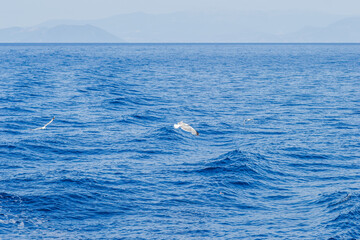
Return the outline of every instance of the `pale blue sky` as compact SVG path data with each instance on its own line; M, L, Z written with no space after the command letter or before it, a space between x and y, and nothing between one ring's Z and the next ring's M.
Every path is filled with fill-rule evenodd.
M319 12L343 15L356 15L360 16L360 0L0 0L0 28L16 26L30 26L38 24L51 19L96 19L119 14L136 12L155 13L167 13L181 11L204 12L250 11L288 11L293 10Z

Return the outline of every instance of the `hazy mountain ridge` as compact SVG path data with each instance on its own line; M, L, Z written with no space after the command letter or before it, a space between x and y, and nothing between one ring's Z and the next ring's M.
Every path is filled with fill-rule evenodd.
M298 12L242 12L223 14L214 14L177 12L169 14L151 14L141 13L123 14L101 19L76 21L77 20L53 20L45 22L35 27L40 30L32 32L16 29L6 29L0 30L0 41L20 42L24 41L33 42L55 41L62 42L119 42L123 40L127 42L360 42L360 32L358 28L360 21L360 17L349 18L342 16L316 13ZM66 31L60 31L59 26L68 26L68 28L76 28L80 26L93 26L97 31L79 31L75 34L68 35ZM56 39L49 36L57 35ZM17 31L23 34L16 33Z
M0 42L20 42L37 43L35 42L44 43L65 43L70 42L75 43L90 42L122 42L122 40L114 35L107 32L97 27L88 24L86 25L71 25L62 24L52 27L42 27L22 28L16 27L4 29L0 30Z
M351 17L353 18L348 18L341 20L322 28L318 27L307 27L295 33L284 36L284 40L291 42L297 41L302 42L321 42L328 43L332 42L337 43L343 42L356 43L360 43L360 17Z

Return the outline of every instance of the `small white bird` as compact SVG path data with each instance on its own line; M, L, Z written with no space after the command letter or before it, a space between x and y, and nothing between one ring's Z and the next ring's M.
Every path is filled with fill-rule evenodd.
M190 132L194 135L199 135L199 133L193 128L189 125L185 123L182 121L176 124L174 124L174 128L176 128L176 129L180 127L182 129L185 131Z
M254 120L255 119L246 119L245 118L244 123L245 126L246 122Z
M55 117L53 117L49 122L42 127L40 127L32 130L41 130L46 129L46 127L54 121Z

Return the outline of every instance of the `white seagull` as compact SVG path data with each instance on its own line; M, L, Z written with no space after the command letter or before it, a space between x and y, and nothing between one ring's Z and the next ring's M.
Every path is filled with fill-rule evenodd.
M182 121L176 124L174 124L174 128L176 128L176 129L180 127L182 129L185 131L190 132L194 135L199 135L199 133L193 128L189 125L185 123Z
M40 127L32 130L41 130L46 129L46 127L54 121L55 117L53 117L49 122L42 127Z

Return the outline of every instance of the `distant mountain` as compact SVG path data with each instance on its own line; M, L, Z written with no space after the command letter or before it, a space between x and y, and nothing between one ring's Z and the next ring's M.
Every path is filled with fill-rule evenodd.
M9 28L0 30L0 42L21 42L32 43L36 42L41 43L85 43L108 42L123 42L121 39L112 34L111 34L100 28L88 24L86 25L59 25L51 27L45 27L21 28L17 27Z
M354 17L352 18L348 18L341 20L322 28L316 27L307 27L295 33L283 36L282 41L289 42L304 42L339 43L345 42L348 43L360 43L360 17Z
M224 14L196 13L189 13L183 12L164 14L151 14L141 13L123 14L96 20L51 20L31 28L13 28L0 30L0 42L122 42L122 39L127 42L199 42L275 42L360 42L360 17L347 18L343 16L309 12L294 12L236 12Z
M280 36L301 30L304 26L324 27L343 18L342 16L307 12L237 12L220 14L198 13L190 13L182 12L167 14L155 14L137 13L116 15L111 17L92 21L90 23L116 35L123 38L129 42L274 42L281 40Z

